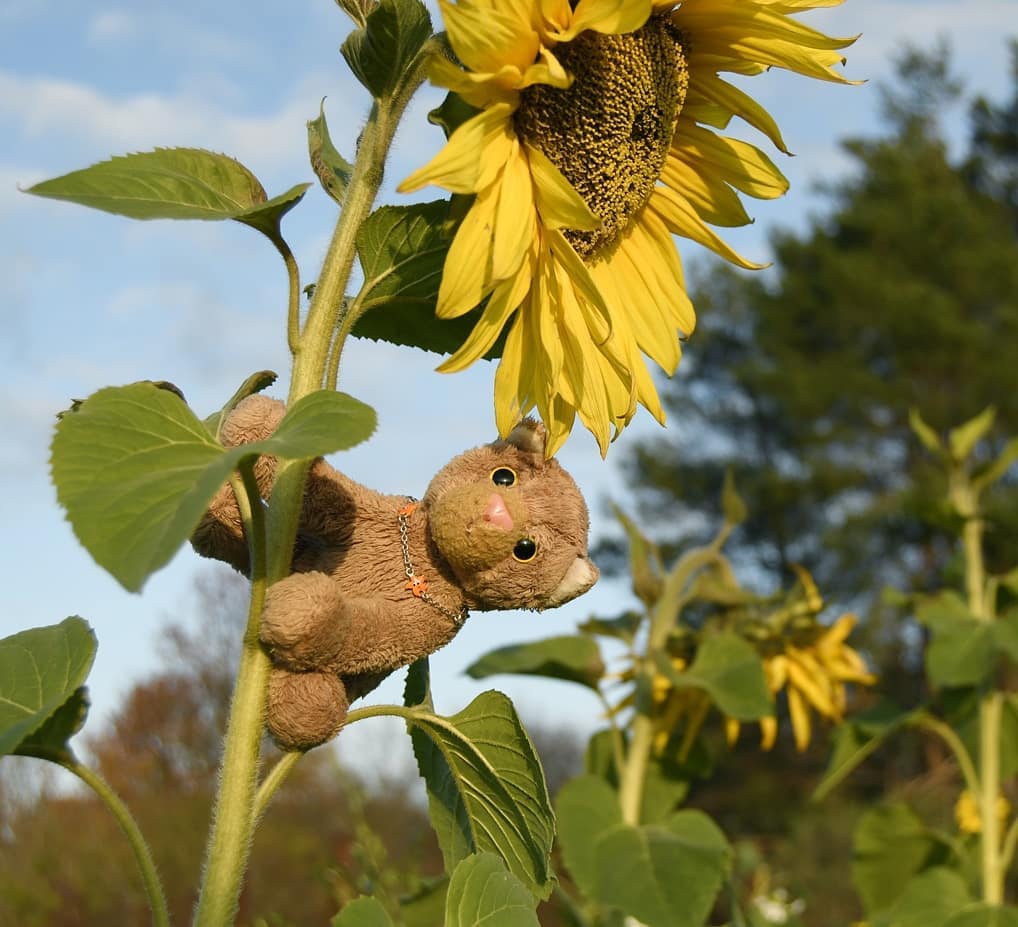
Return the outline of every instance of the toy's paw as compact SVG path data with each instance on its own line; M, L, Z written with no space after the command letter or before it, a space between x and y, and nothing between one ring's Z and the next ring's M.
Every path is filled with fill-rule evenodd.
M295 673L275 668L270 673L268 696L267 728L274 741L283 751L306 750L319 745L335 737L344 724L347 715L348 701L342 681L334 674L315 672Z
M261 626L261 639L269 649L275 664L300 673L315 670L335 671L338 667L348 623L342 595L331 578L322 572L294 573L274 584L267 591Z

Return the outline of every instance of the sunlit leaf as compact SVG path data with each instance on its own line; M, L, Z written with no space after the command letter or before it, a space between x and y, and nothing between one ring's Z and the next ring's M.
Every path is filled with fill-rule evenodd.
M78 538L92 557L130 591L138 591L150 574L165 564L194 531L210 500L242 458L264 453L284 458L308 458L350 447L369 436L374 427L374 411L345 394L321 391L305 396L289 409L273 435L262 442L224 450L178 395L147 382L100 390L59 421L52 444L51 471L59 499Z
M595 641L589 637L581 635L567 635L499 648L485 654L467 668L466 673L476 679L503 673L541 676L575 682L595 690L606 669Z
M235 220L258 230L275 241L280 235L282 217L300 202L310 186L310 182L296 185L285 192L262 203L242 211L230 217Z
M877 914L870 921L873 927L946 927L953 917L971 904L973 900L961 875L955 870L942 867L933 867L916 876L906 883L894 886L902 893L888 909ZM886 877L893 880L894 874L889 872Z
M441 200L404 206L381 206L365 221L358 233L358 252L364 279L358 299L363 312L353 329L354 335L414 347L441 354L450 354L460 347L479 317L477 310L452 320L440 320L435 315L439 285L452 233L448 201ZM500 349L499 342L487 356L495 356Z
M982 467L973 471L972 482L977 491L989 486L1005 476L1018 462L1018 438L1014 438L1008 441L1000 455Z
M58 625L29 629L0 640L0 757L13 752L54 757L69 751L65 743L82 725L87 707L87 699L83 686L93 662L97 646L93 632L83 619L75 616L66 619Z
M365 27L350 34L341 46L343 56L359 81L378 100L392 95L404 81L408 70L432 33L431 19L426 9L418 0L382 0L367 17Z
M223 422L242 400L271 386L277 380L277 375L274 371L264 370L255 373L246 378L234 394L220 410L204 419L203 423L207 430L218 440Z
M710 913L730 864L730 851L724 835L706 815L698 811L683 811L671 818L665 826L619 827L602 836L596 843L597 888L595 897L602 903L617 908L650 927L702 927Z
M762 661L754 647L734 632L725 631L720 633L706 635L698 649L693 663L684 671L678 672L664 653L658 656L658 669L678 688L697 688L705 690L723 713L739 721L757 720L773 713L773 700L766 684Z
M854 836L854 857L851 876L867 912L875 912L889 907L899 898L910 879L928 865L938 845L935 838L915 812L902 802L889 802L868 810L859 821Z
M989 431L995 421L996 411L994 407L990 406L972 419L949 431L948 440L952 458L959 462L965 460L971 453L975 446Z
M937 456L944 456L945 451L940 438L934 429L929 426L922 418L918 410L911 409L909 415L909 423L913 432L927 449Z
M977 903L967 906L964 910L950 916L942 923L941 927L1018 927L1018 908L1011 906L997 906L981 903Z
M725 521L731 525L738 525L747 518L747 507L735 487L734 476L730 468L725 470L721 499L722 511Z
M931 630L931 639L925 654L926 669L930 679L937 686L959 686L976 685L988 676L995 664L994 632L991 623L978 620L958 595L949 590L919 600L916 609L917 618Z
M383 905L373 897L360 897L346 904L339 913L331 921L331 927L393 927L393 923Z
M613 512L625 531L628 540L630 573L633 592L648 609L652 609L660 597L663 586L662 564L658 548L641 532L637 526L620 508L613 506Z
M463 711L445 719L422 708L408 720L419 768L428 788L430 816L449 872L465 857L476 852L496 852L510 869L536 895L546 898L552 884L549 860L554 831L552 810L539 759L508 697L491 690L480 695Z
M567 781L557 793L555 805L559 841L568 872L586 897L596 897L598 886L598 874L595 848L597 842L602 836L623 824L617 793L604 779L591 775L583 775Z
M320 107L320 117L307 122L309 156L312 167L324 190L337 204L342 205L353 170L352 166L334 146L329 133L324 110L324 99Z
M448 887L444 927L541 927L535 911L536 900L527 887L507 869L502 858L494 853L480 853L463 859L453 872Z

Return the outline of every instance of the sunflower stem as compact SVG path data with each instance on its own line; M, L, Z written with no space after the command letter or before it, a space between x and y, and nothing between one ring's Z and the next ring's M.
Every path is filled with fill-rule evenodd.
M243 491L236 492L251 549L252 587L248 620L226 738L221 774L194 923L197 927L220 927L234 920L257 818L293 763L286 764L277 777L270 774L259 793L257 781L270 666L270 662L258 639L266 589L289 574L309 460L279 462L268 513L265 520L252 469L242 469ZM383 178L384 166L400 117L425 76L425 64L433 44L429 42L418 56L393 96L375 101L362 135L345 200L311 300L302 332L299 323L299 283L295 262L286 261L290 279L287 330L293 358L288 404L326 386L330 366L329 357L356 251L356 237L373 205ZM338 369L338 354L332 364Z

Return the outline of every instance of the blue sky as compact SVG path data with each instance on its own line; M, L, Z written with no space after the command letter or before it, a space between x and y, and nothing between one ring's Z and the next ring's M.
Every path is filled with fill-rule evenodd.
M351 26L331 0L293 0L285 4L148 0L110 5L59 0L0 0L0 411L4 432L0 460L11 483L0 528L4 598L0 635L80 614L91 622L100 638L99 654L91 679L95 717L106 717L132 682L159 664L152 644L167 617L201 626L193 610L193 576L213 568L186 549L137 596L124 592L79 549L57 505L47 475L48 444L55 413L102 386L152 378L176 382L200 414L217 409L249 372L270 367L286 377L284 272L272 248L253 230L231 223L140 223L21 194L17 189L118 153L177 145L203 146L235 156L258 174L271 196L313 176L307 163L305 127L324 95L334 141L349 154L367 109L366 95L347 72L337 49ZM1009 86L1006 37L1018 34L1018 0L849 0L842 8L809 13L806 21L834 35L864 34L848 54L847 76L869 81L859 88L833 86L773 72L753 80L749 90L775 115L796 158L776 157L792 182L792 191L780 202L748 204L758 223L729 237L749 258L767 260L767 232L776 225L800 228L821 202L812 188L843 173L848 163L836 147L838 138L879 132L877 83L891 77L890 58L904 40L925 47L946 38L967 91L1002 98ZM341 387L378 409L380 428L370 443L332 461L351 475L383 491L421 495L431 475L454 453L493 438L490 364L451 377L434 374L435 356L358 341L347 352ZM602 582L590 594L553 613L477 615L432 663L438 707L455 712L484 687L463 677L462 669L491 646L567 632L591 613L612 614L628 602L624 587ZM613 529L603 510L606 497L626 502L613 451L603 462L588 434L577 431L560 456L589 497L595 537ZM591 727L599 707L591 697L555 682L499 679L525 717ZM441 96L429 88L415 100L397 140L381 201L396 202L395 183L437 150L442 137L423 117ZM315 275L335 218L331 203L316 186L283 225L307 281ZM341 751L383 760L381 728L344 733ZM621 440L658 430L645 416ZM379 700L399 699L398 679L379 690ZM683 242L683 258L694 261L699 249ZM960 132L961 112L947 122Z

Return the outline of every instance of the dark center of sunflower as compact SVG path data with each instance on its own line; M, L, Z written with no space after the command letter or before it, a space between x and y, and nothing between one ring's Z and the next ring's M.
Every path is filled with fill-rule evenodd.
M688 74L682 37L667 16L653 16L641 29L626 35L606 35L588 31L553 52L575 81L567 89L535 84L524 91L514 120L519 137L540 150L559 168L603 225L595 231L565 230L566 237L581 256L587 259L611 245L622 234L630 218L647 202L662 169L686 92Z

